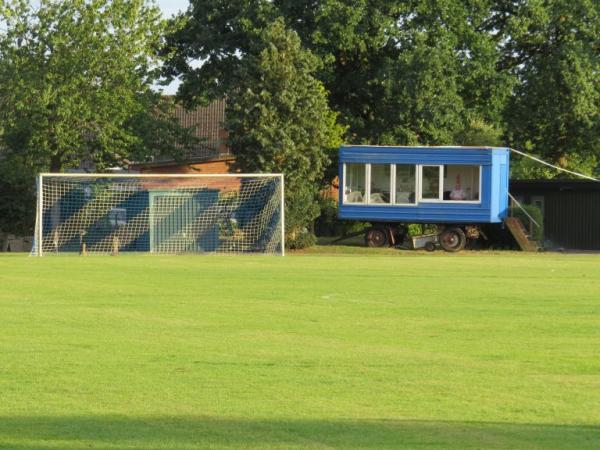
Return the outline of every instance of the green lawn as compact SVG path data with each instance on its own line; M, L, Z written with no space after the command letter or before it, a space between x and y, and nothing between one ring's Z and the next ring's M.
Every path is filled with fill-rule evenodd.
M0 256L0 449L197 449L212 448L301 449L305 448L376 449L600 449L600 255L495 253L431 254L414 252L351 250L333 246L326 255L316 250L282 257L254 256L188 256L50 257Z

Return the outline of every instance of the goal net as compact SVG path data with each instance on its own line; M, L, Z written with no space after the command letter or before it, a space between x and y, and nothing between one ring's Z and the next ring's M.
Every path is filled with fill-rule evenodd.
M38 256L70 252L91 253L148 252L153 253L284 253L283 175L277 174L165 175L102 174L40 174L38 178L38 195L35 239L32 254Z

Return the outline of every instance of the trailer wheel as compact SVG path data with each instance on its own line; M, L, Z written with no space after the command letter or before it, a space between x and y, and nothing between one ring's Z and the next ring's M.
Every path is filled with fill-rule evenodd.
M366 231L365 237L365 242L368 247L382 247L388 245L388 235L387 230L381 227L374 227Z
M443 249L448 252L457 252L464 249L466 242L466 238L465 234L462 229L458 228L450 228L445 230L440 234L439 239L440 244Z

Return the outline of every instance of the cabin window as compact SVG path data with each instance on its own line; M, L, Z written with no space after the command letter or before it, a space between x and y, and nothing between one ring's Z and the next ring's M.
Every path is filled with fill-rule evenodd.
M366 164L350 163L344 165L345 170L344 179L344 203L366 203Z
M441 184L442 180L443 166L421 166L421 200L441 200L442 196Z
M395 169L395 204L414 204L416 199L415 193L416 189L416 166L409 164L396 164Z
M446 165L444 168L444 179L443 200L448 201L480 201L480 166L474 165Z
M415 205L418 201L429 202L480 202L481 166L477 165L460 165L456 164L440 165L386 164L347 163L343 165L344 175L344 193L343 202L349 204L392 205Z
M369 204L389 204L391 200L391 164L370 164L370 185Z
M420 172L421 176L421 191L420 200L425 201L474 202L480 201L480 181L481 173L480 166L476 165L437 165L433 166L423 165Z

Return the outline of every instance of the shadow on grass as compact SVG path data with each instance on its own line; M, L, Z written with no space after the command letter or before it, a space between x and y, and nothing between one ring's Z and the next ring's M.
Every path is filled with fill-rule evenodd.
M0 417L0 449L72 449L105 448L122 450L141 449L252 448L267 449L271 448L410 449L594 449L600 447L600 426L466 422L380 420L252 420L182 416L135 418L123 416L84 416L40 417Z

